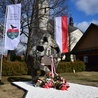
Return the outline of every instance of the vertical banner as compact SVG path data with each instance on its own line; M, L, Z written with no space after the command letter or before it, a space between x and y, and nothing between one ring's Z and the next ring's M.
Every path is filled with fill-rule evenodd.
M56 17L55 20L55 36L54 34L56 42L58 45L60 49L61 53L65 53L68 52L68 41L69 43L68 38L68 29L67 16L64 16L60 17Z
M7 8L6 25L5 36L5 49L10 50L14 50L17 46L20 41L20 20L21 16L20 18L21 14L21 4L14 4L12 5L8 5Z

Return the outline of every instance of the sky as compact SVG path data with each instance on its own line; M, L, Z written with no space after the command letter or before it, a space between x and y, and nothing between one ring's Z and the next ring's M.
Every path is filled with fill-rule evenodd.
M74 17L73 18L74 26L77 27L84 32L85 32L91 23L93 23L97 25L98 25L98 0L70 0L68 5L69 7L69 12L70 16Z

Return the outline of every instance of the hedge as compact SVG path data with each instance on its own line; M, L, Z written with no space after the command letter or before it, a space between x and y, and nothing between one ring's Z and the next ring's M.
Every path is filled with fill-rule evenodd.
M85 71L86 65L85 66L84 62L80 61L70 62L61 61L58 65L56 70L57 70L58 73L73 72L74 69L76 73L77 72Z
M25 62L13 61L15 62L7 61L3 61L2 66L2 75L5 76L9 76L22 75L27 75L28 71L28 70L27 66Z
M2 75L4 76L8 76L23 75L27 75L28 73L28 68L25 62L13 61L15 62L7 61L3 61L2 66ZM85 71L85 67L86 67L84 63L81 61L69 62L61 61L58 65L56 69L57 73L74 72L72 71L75 70L77 72Z

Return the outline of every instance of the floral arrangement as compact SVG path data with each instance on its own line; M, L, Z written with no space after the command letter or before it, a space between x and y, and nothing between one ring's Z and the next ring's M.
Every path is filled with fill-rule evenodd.
M48 72L44 78L45 79L42 79L38 78L35 84L36 87L49 88L54 88L60 90L68 90L69 86L70 87L67 81L62 77L57 74L56 74L53 78L51 72Z

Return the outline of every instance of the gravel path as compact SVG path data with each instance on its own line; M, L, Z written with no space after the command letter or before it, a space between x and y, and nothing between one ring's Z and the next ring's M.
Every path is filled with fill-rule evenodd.
M26 98L98 98L98 87L89 86L76 84L72 83L69 83L70 87L67 91L57 90L53 88L48 89L37 87L31 86L33 85L29 82L13 82L14 85L15 83L15 85L24 89L28 91L25 97Z

